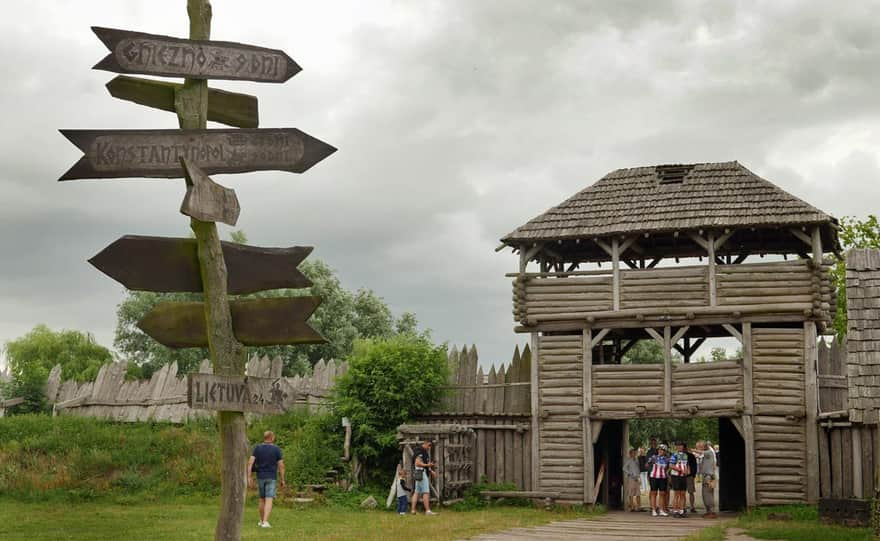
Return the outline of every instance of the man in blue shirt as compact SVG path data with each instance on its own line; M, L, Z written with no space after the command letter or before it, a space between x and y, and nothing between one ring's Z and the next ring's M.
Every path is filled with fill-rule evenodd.
M285 472L281 449L274 444L275 436L272 431L265 431L263 442L255 447L248 463L248 471L255 475L259 494L259 509L260 519L258 526L264 528L271 528L268 520L276 493L276 478L280 470L280 486L285 487ZM248 475L249 487L254 487L254 478Z

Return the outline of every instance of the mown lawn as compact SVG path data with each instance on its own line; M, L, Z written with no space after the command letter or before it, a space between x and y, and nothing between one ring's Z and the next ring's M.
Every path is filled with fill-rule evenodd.
M441 540L461 539L483 532L540 524L556 520L585 517L584 513L575 511L547 511L532 508L495 506L484 510L463 511L439 510L436 516L413 515L402 516L383 510L353 510L332 506L276 507L271 516L272 529L258 529L256 505L249 501L242 533L243 540L377 540L400 539ZM116 503L62 503L58 502L28 503L2 498L0 502L0 539L5 541L108 540L180 541L212 539L219 502L215 500L177 500L166 503L154 503L123 505Z

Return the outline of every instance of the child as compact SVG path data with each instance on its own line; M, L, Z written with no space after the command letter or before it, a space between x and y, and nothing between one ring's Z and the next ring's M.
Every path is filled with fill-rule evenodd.
M408 499L409 490L406 485L406 480L405 471L400 463L397 468L397 477L395 485L395 492L398 500L397 511L399 515L405 515L409 504Z

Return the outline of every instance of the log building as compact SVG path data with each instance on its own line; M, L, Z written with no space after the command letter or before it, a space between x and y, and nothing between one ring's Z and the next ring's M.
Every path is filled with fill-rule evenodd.
M532 359L530 374L531 489L560 493L564 501L619 505L619 476L628 439L628 422L636 418L720 418L721 507L818 501L820 488L817 362L817 334L823 334L834 315L836 300L828 272L831 262L825 254L839 253L836 219L754 174L737 162L643 167L617 170L503 237L503 245L519 253L519 270L509 275L513 280L513 308L517 332L530 334ZM742 360L692 363L695 350L708 338L732 336L742 344ZM662 345L663 361L654 365L622 363L627 350L646 338Z

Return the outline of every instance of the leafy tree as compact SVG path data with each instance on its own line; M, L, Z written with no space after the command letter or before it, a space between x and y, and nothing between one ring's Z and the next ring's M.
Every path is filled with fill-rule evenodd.
M840 222L839 238L844 251L853 248L880 248L880 224L876 215L869 215L865 220L859 220L853 217L843 217ZM841 340L846 336L847 326L846 268L845 261L838 261L831 270L832 279L837 291L837 308L833 326L838 339Z
M112 355L108 349L96 343L91 334L68 330L54 332L44 325L39 325L27 334L17 339L6 342L4 349L11 373L11 380L4 384L2 394L8 397L24 397L26 402L11 409L11 413L43 412L46 408L45 387L49 372L58 363L62 368L62 378L83 381L94 379L101 365L111 361Z
M636 364L643 364L662 363L664 359L663 349L657 341L653 339L639 340L632 348L631 347L623 357L623 363Z
M112 354L108 349L96 343L92 334L71 330L53 331L41 323L24 336L6 342L4 350L13 379L22 378L34 366L44 369L47 374L57 364L62 365L62 379L74 379L78 381L87 381L95 378L100 367L104 364L112 361Z
M337 381L334 393L334 410L340 417L348 417L352 424L352 454L363 468L361 474L365 476L368 469L376 466L388 471L397 461L398 447L396 437L396 428L417 414L427 411L441 399L441 387L447 382L448 370L446 347L433 345L426 337L409 334L402 334L385 340L370 339L357 341L348 362L348 371Z
M272 358L279 357L283 358L285 375L306 374L319 359L344 359L351 354L355 340L359 338L389 338L401 331L415 332L418 324L413 314L405 313L397 321L383 300L370 290L362 289L352 293L344 288L332 268L319 259L304 261L298 268L312 281L313 286L305 289L264 291L240 298L261 298L306 295L316 295L322 297L322 303L309 320L309 324L321 333L327 340L325 344L290 346L269 346L249 349L249 353ZM129 292L127 298L118 306L116 331L114 345L118 352L137 365L129 370L129 377L148 377L163 365L177 361L180 372L194 371L203 359L209 358L208 348L171 349L160 344L141 331L136 324L158 303L172 301L201 301L201 294L175 293ZM234 232L233 238L245 243L244 232Z
M671 443L677 440L685 440L692 448L696 441L709 439L714 442L718 442L718 418L692 418L690 419L635 419L629 422L630 446L635 447L645 447L651 437L657 437L659 441Z

